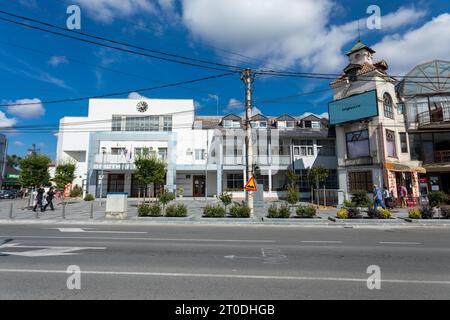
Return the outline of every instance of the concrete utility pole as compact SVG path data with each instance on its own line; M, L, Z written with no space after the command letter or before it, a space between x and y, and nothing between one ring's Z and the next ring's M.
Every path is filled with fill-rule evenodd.
M246 129L246 165L247 179L253 178L253 151L252 136L251 125L250 121L252 116L252 93L251 84L253 80L253 74L251 69L245 69L242 73L241 79L245 85L245 101L246 115L245 119ZM245 197L247 204L251 211L252 216L254 212L253 200L253 196L252 191L245 191Z

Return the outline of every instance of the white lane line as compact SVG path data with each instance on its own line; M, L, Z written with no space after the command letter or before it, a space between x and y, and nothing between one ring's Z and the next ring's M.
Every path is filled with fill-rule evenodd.
M79 273L87 275L103 275L126 276L172 277L203 278L221 278L248 279L271 280L286 280L309 281L325 281L348 282L361 282L366 283L368 279L364 278L325 277L313 277L291 276L261 275L255 275L219 274L185 273L171 273L149 272L132 272L110 271L82 271ZM446 280L420 280L398 279L382 279L383 284L384 283L415 284L433 284L450 285L450 281ZM0 269L0 273L38 273L55 274L67 274L66 270L29 269L28 269Z
M35 236L13 235L8 235L6 236L0 236L0 238L7 238L22 239L26 238L39 239L78 239L109 240L129 240L156 241L167 241L200 242L228 242L251 243L275 243L275 240L265 240L231 239L205 239L173 238L144 238L132 237L128 238L100 237L89 237L71 236L67 237L55 236Z
M65 233L98 233L121 234L147 234L147 232L129 231L111 231L91 230L85 230L85 228L55 228L58 229L60 232Z
M415 242L379 242L379 244L383 244L400 245L419 245L423 243Z
M326 240L310 240L306 241L299 241L302 243L343 243L343 241Z

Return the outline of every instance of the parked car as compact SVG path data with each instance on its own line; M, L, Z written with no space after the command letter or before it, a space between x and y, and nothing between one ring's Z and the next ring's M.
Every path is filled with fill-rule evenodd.
M14 199L18 197L17 193L13 190L0 190L0 199Z

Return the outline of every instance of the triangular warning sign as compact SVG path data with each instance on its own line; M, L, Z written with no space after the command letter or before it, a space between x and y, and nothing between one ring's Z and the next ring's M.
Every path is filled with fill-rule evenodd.
M250 191L256 191L257 189L256 182L253 176L247 181L247 182L244 188L245 190Z

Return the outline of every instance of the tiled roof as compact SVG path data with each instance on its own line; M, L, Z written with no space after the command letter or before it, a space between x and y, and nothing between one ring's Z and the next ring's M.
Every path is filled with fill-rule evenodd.
M369 47L359 40L350 50L347 54L348 55L349 55L353 53L362 49L367 49L369 52L374 53L375 53L375 51Z
M388 68L388 66L385 60L380 61L373 64L367 63L367 62L361 65L359 64L349 64L345 69L344 67L344 72L338 77L334 80L333 80L331 84L333 84L346 79L351 75L358 76L363 75L376 70L384 74L388 74L386 72Z

